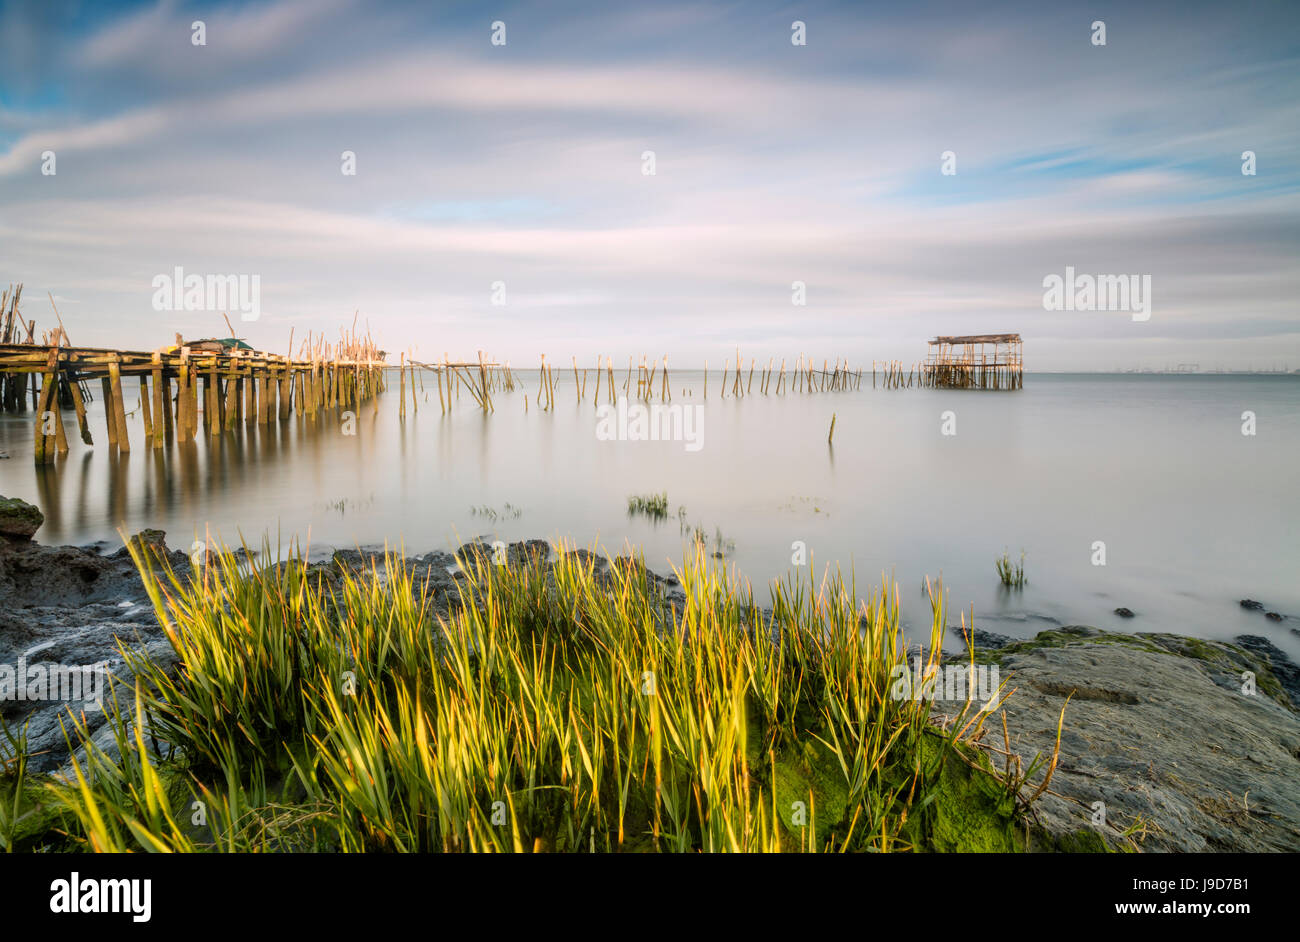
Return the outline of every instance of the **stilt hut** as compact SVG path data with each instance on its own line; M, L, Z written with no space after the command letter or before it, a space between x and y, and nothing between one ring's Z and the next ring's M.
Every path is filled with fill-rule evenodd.
M1005 333L961 336L939 336L929 341L929 352L924 366L923 381L925 385L933 387L1013 390L1022 388L1022 342L1019 334Z

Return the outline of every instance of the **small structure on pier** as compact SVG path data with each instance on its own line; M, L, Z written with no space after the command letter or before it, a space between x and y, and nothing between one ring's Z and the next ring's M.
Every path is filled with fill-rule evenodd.
M1022 388L1022 341L1020 335L1015 333L957 336L939 336L929 341L929 352L923 367L923 385L942 388L963 388L1012 390Z
M227 354L236 351L245 351L254 352L254 348L244 341L237 338L229 338L223 339L211 338L185 342L178 335L177 344L167 349L166 353L174 353L187 346L192 354L205 353Z

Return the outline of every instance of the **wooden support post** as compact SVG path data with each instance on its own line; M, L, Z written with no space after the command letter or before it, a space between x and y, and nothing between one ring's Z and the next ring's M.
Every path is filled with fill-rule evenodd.
M232 363L225 381L225 400L223 420L223 428L227 431L235 430L238 421L240 405L240 382L235 367Z
M210 375L206 372L200 377L202 401L202 428L204 436L208 436L213 418L212 411L212 395Z
M101 380L101 389L105 412L106 429L109 447L117 448L117 430L115 413L113 405L112 385L109 377L105 375Z
M292 377L287 363L281 368L278 382L279 404L278 416L281 421L287 420L290 416L292 407L291 386Z
M210 437L218 437L221 433L223 427L224 395L223 383L221 375L217 369L214 361L209 370L210 384L210 399L208 407L211 413L211 418L207 429Z
M158 442L159 446L165 445L166 441L172 438L175 432L175 422L171 399L170 380L164 371L159 374L158 387L155 402L161 401L161 431Z
M264 367L258 371L257 380L258 387L257 422L260 426L268 423L268 406L269 386L266 368Z
M257 423L258 415L258 400L256 379L251 365L247 370L243 380L245 396L244 413L245 424L251 426Z
M121 382L119 359L116 354L112 354L109 364L109 374L113 398L112 405L117 427L118 437L118 447L123 452L129 452L130 448L125 415L125 410Z
M152 406L150 398L150 393L147 374L141 374L139 378L140 384L140 398L143 422L145 429L146 443L151 445L154 434Z
M46 371L43 376L36 408L34 431L34 460L37 465L52 463L57 439L49 425L54 422L61 422L57 403L58 349L52 349L49 354Z
M82 441L87 445L93 445L93 440L89 428L86 409L79 383L69 375L69 383Z
M152 376L153 428L152 447L161 449L164 445L167 408L166 410L163 387L163 373L161 365L161 353L155 352L152 356Z

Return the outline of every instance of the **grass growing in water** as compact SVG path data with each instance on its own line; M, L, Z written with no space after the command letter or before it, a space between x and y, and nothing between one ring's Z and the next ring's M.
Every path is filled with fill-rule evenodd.
M666 492L662 492L658 494L635 495L628 497L628 516L643 515L655 521L661 521L667 517L669 504Z
M470 508L471 515L487 518L494 522L500 519L518 519L522 514L522 509L507 502L501 511L498 511L490 505L474 506Z
M1024 565L1025 553L1021 552L1019 564L1013 564L1008 554L1004 552L1003 556L996 561L996 568L1003 586L1007 587L1022 588L1025 584Z
M891 696L895 666L906 665L896 587L890 584L859 603L852 580L777 584L770 615L758 608L749 590L699 554L677 574L686 602L672 607L639 563L597 567L593 555L561 551L558 560L496 566L486 557L465 558L458 603L442 616L431 589L394 554L364 571L331 576L297 558L253 570L224 549L201 571L180 575L132 551L179 662L174 671L129 654L137 679L134 708L107 708L122 759L87 744L71 784L46 784L70 845L94 850L589 851L836 851L1018 848L1018 781L998 775L968 743L984 719L972 706L943 732L929 721L930 703ZM945 620L941 596L932 603L931 651L938 651ZM194 801L202 801L207 820L195 824Z

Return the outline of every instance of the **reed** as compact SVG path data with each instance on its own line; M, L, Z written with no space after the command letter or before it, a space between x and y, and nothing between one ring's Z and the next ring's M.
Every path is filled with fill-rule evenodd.
M640 495L633 495L628 498L628 516L643 515L655 520L661 520L667 517L669 504L666 492L656 494Z
M1014 565L1006 551L996 562L996 568L1003 586L1007 587L1022 588L1026 583L1024 571L1024 563L1025 555L1022 550L1019 562Z

